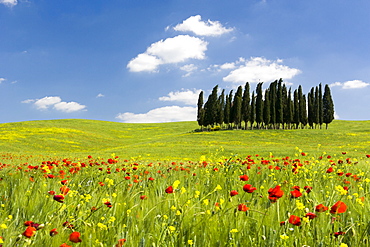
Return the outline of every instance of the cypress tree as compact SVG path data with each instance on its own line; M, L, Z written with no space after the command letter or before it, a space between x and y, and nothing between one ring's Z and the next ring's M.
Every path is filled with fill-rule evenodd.
M294 92L294 100L293 107L294 105L293 109L294 111L293 118L293 122L295 125L295 127L297 130L300 122L300 110L298 96L298 92L296 89Z
M305 96L302 92L302 89L301 84L298 88L298 92L299 108L299 121L301 124L302 128L304 128L307 124L307 115L306 104L306 100Z
M314 115L315 111L314 110L314 88L312 88L310 92L309 92L307 97L308 107L308 123L311 128L313 128L314 120L315 116Z
M313 121L315 125L315 129L319 124L319 119L320 115L319 113L320 109L319 108L320 106L319 105L320 103L319 92L317 85L315 88L314 105L314 112L315 110L314 119Z
M287 128L290 128L291 124L293 121L293 102L291 96L291 89L290 87L288 93L285 93L286 97L285 95L284 112L284 121L287 126ZM286 91L286 88L285 89Z
M330 87L326 84L325 86L323 98L323 121L326 125L326 129L328 128L328 124L332 122L334 119L334 104L331 96Z
M242 98L243 90L241 86L239 86L234 97L233 102L231 109L231 123L232 121L237 129L238 129L241 123L242 119L241 110L242 102Z
M271 114L270 118L270 122L273 126L273 128L275 128L276 120L276 102L277 80L275 80L275 81L271 83L269 87L270 91L270 114Z
M203 98L203 94L204 94L202 90L199 95L198 100L197 107L198 105L197 116L197 120L198 124L201 128L202 129L204 125L204 114L205 116L204 112L203 103L204 99Z
M319 85L319 99L318 97L319 101L319 121L320 129L322 128L323 120L323 102L322 87L321 82Z
M269 124L270 124L270 116L271 118L270 109L270 100L269 89L266 89L265 92L265 100L263 104L263 121L266 128L268 128Z
M281 78L277 84L277 87L276 102L275 101L276 107L276 122L278 125L278 129L281 123L282 125L283 123L283 99L282 84L283 80Z
M225 96L224 94L225 90L223 89L221 94L218 99L218 107L217 122L221 127L222 129L222 125L224 121L224 114L225 100Z
M246 82L244 89L242 103L242 117L245 124L245 128L246 130L248 126L247 122L248 123L250 115L250 87L249 82Z
M263 99L262 84L264 83L258 83L257 85L256 92L257 96L256 97L256 116L257 128L260 129L260 125L263 121Z
M253 90L252 94L251 101L250 115L249 120L251 127L251 129L253 129L253 125L255 121L255 114L256 110L255 95Z
M224 114L224 122L228 127L230 123L230 112L231 104L229 99L229 95L226 95L225 103Z

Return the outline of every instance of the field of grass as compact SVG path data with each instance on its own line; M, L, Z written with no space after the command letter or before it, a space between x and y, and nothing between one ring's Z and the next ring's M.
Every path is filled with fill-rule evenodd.
M153 124L132 124L87 120L52 120L50 121L36 121L0 124L0 152L3 153L57 156L79 156L94 155L103 156L115 153L124 158L130 158L135 157L142 160L182 160L186 159L194 160L215 155L228 157L232 154L242 156L253 154L268 155L272 153L276 155L291 155L297 147L309 153L316 153L323 150L327 152L351 152L356 150L363 153L370 152L370 121L335 121L329 125L329 129L277 130L239 130L204 132L194 132L199 128L196 122L188 122Z
M341 247L370 245L370 176L369 121L334 121L327 130L270 130L198 132L196 122L156 124L130 124L85 120L55 120L0 124L0 247L11 246L52 246L60 247L83 246L109 246L113 247L132 246L171 247L175 246L204 247L213 246L330 246Z

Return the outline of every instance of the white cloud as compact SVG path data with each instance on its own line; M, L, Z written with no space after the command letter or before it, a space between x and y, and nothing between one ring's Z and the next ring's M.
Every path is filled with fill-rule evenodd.
M105 97L105 95L100 93L95 97L98 98Z
M54 105L54 109L56 109L56 110L68 113L73 112L79 111L84 109L87 107L84 105L82 105L76 102L59 102Z
M53 109L64 112L68 113L82 110L86 108L87 107L76 102L63 102L59 96L46 96L46 97L39 99L28 99L21 102L22 103L33 103L33 104L37 109L42 110L46 110L52 107Z
M188 32L192 32L197 35L202 36L219 36L226 33L230 32L234 30L233 28L227 28L223 27L221 23L217 21L210 21L212 20L205 21L201 21L201 16L199 15L195 15L197 16L192 16L185 20L180 24L176 25L173 29L176 31Z
M41 99L37 99L34 104L38 109L46 109L60 102L61 102L61 98L57 96L52 96L50 97L45 97Z
M10 7L17 5L17 0L0 0L0 3L6 5Z
M189 107L169 106L158 108L149 111L149 112L142 114L136 114L128 112L124 113L120 113L115 117L125 123L159 123L166 122L189 121L195 121L196 117L197 107Z
M192 73L198 69L197 66L196 66L193 64L189 64L185 65L179 68L182 70L186 72L188 72L184 75L183 76L183 77L187 77L191 75Z
M339 86L343 88L341 89L355 89L364 88L370 85L370 83L367 83L360 80L354 80L350 81L347 81L343 83L339 82L337 82L330 84L330 87Z
M239 59L239 63L243 63L239 67L232 71L227 76L222 79L225 81L235 83L252 82L268 82L273 81L280 78L286 79L290 79L302 72L300 70L286 66L281 64L283 61L280 59L274 61L268 60L262 57L253 57L248 60Z
M5 78L0 78L0 84L6 80Z
M167 95L169 96L164 96L159 98L160 101L172 101L179 102L183 103L187 105L196 105L198 100L199 94L202 91L199 89L192 89L194 90L187 89L189 90L185 90L173 92L171 92Z
M157 71L159 65L164 64L168 64L184 62L189 59L205 59L205 52L207 49L208 42L202 40L198 38L187 35L179 35L172 38L168 38L154 43L143 53L134 58L128 63L127 68L132 72L140 72L144 71L153 72Z

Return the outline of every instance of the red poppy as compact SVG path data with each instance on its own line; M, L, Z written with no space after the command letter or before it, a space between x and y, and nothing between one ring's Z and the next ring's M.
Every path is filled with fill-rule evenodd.
M304 188L306 191L306 193L310 193L312 191L312 187L310 186L305 186Z
M338 236L343 235L346 233L342 231L338 231L340 232L336 232L333 234L337 239Z
M331 167L327 169L326 173L332 173L334 171L333 167Z
M235 196L239 194L236 190L232 190L231 192L230 190L230 196Z
M337 214L346 212L347 209L347 205L343 202L341 201L339 201L335 203L331 208L330 213L333 214Z
M62 185L66 185L68 182L68 180L62 180L61 183Z
M248 193L253 193L256 189L256 187L252 187L252 185L248 184L247 184L243 186L243 190Z
M62 195L54 195L53 199L58 202L63 203L64 202L63 199L64 201L64 196Z
M35 223L32 221L26 221L25 223L24 221L24 226L31 226Z
M52 237L56 235L57 234L59 233L55 230L58 230L55 228L51 230L50 229L49 235Z
M239 176L240 180L243 181L248 181L249 179L250 178L246 175L243 175Z
M111 202L108 201L104 203L108 208L111 208L112 206Z
M294 190L289 193L291 193L291 197L293 198L297 198L303 195L302 194L299 190Z
M143 195L139 197L141 198L139 199L143 200L147 199L147 196L145 195Z
M28 226L26 230L22 233L22 235L28 238L30 238L35 234L36 230L37 229L31 226Z
M149 177L148 180L153 181L154 179L155 178Z
M70 190L67 186L63 185L60 189L60 191L63 195L67 195Z
M174 192L173 188L174 187L170 186L169 187L165 189L165 192L169 194Z
M55 195L55 191L48 191L48 194L53 195Z
M244 211L244 212L248 210L249 208L244 204L239 204L238 207L238 211Z
M72 232L69 237L69 241L73 242L74 243L82 242L82 240L80 238L80 233L78 232Z
M74 227L73 224L71 224L67 221L62 224L64 228L65 227L71 229L75 228Z
M283 196L284 192L280 189L282 187L278 185L276 185L275 188L271 188L268 190L269 196L269 198L270 202L274 203L275 202L280 198Z
M293 225L299 226L301 225L301 221L300 217L293 215L291 215L289 219L289 223Z
M62 243L64 244L60 245L60 247L72 247L72 246L65 244L67 243Z
M322 204L320 204L316 206L315 209L316 212L323 212L328 210L328 207L327 207Z
M119 239L118 242L115 247L122 247L126 241L126 239Z
M313 219L317 217L318 216L314 213L310 212L308 212L305 216L312 220Z

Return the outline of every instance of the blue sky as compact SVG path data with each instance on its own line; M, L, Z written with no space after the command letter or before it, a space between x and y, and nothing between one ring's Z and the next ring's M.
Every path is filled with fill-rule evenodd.
M322 0L307 1L285 0L235 0L231 1L209 0L164 0L160 1L144 0L112 0L108 1L86 0L0 0L0 122L74 118L126 122L159 122L195 120L198 95L201 89L207 95L215 85L228 91L249 81L253 90L260 80L266 87L276 79L282 78L294 90L301 84L305 94L320 83L330 85L337 118L345 120L370 120L370 56L370 1Z

